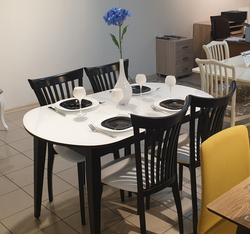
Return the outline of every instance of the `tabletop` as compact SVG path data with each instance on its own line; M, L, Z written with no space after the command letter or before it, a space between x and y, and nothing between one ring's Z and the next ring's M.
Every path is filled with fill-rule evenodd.
M248 190L248 186L246 185L250 185L250 177L248 177L240 183L222 195L212 202L207 205L208 210L209 210L218 215L238 225L240 225L250 229L250 194Z
M237 83L240 84L246 85L250 86L250 68L248 67L246 67L244 60L241 55L233 57L224 60L220 61L223 62L227 64L231 64L235 65L236 77ZM200 71L199 67L196 67L191 70L195 73L200 73ZM230 78L230 73L229 76Z
M101 101L105 101L105 103L98 105L94 108L86 110L87 114L83 117L79 117L74 114L77 112L63 111L66 113L66 117L60 115L48 108L48 106L39 107L32 110L25 114L23 121L26 130L32 134L42 139L56 143L71 145L83 145L88 146L103 145L119 141L127 137L132 136L133 132L132 130L123 132L115 133L111 133L117 136L114 138L108 137L104 135L95 133L90 130L88 124L94 124L104 118L116 115L117 111L115 102L112 100L110 91L106 91L86 96ZM120 114L129 115L130 113L147 116L163 116L167 114L156 112L152 110L151 105L155 103L156 100L164 100L170 97L170 92L168 87L163 83L146 83L151 87L155 89L159 87L159 89L145 95L142 95L146 98L142 100L137 96L133 96L127 106L120 106ZM171 94L172 98L180 98L185 99L186 96L190 94L198 96L211 97L210 95L202 91L190 87L175 85L172 89ZM169 110L169 114L174 113Z

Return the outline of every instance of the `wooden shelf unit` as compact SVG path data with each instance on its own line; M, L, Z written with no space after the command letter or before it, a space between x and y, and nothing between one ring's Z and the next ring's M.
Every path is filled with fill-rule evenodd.
M173 75L177 77L187 75L192 73L193 61L193 39L191 38L187 38L172 40L168 40L157 38L156 39L156 66L157 74L160 75Z

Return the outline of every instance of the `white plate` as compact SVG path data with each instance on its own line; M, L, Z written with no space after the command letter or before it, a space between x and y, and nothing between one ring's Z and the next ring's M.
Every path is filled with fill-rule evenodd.
M79 111L79 109L75 109L73 110L67 109L61 106L60 107L60 103L68 100L74 99L76 98L71 98L67 99L64 99L59 101L54 104L56 108L64 111L74 112ZM81 108L83 111L86 110L93 108L99 105L99 102L95 99L87 97L83 99L88 100L92 102L92 105L84 108Z
M156 91L156 88L152 86L145 84L147 85L142 85L151 89L150 91L142 93L142 95L145 95L150 93ZM140 96L140 93L137 94L132 92L132 95L135 96ZM132 84L131 87L133 86L137 86L139 84Z
M177 112L181 110L176 110L170 109L160 106L160 103L163 101L171 99L177 99L184 100L184 99L179 97L177 98L166 98L155 102L154 105L157 109L164 110L164 111Z
M105 127L100 124L105 120L116 116L117 115L106 115L101 118L95 121L94 126L95 124L95 127L101 130L107 131L110 132L118 133L119 132L124 132L129 131L133 129L133 127L127 128L128 129L119 130L115 130L108 128ZM129 117L129 115L121 114L122 115L118 115L120 116Z

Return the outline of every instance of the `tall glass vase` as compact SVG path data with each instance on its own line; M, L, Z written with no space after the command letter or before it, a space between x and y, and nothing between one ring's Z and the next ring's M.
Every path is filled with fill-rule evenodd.
M119 72L119 76L114 88L121 88L123 91L124 95L123 99L118 103L121 105L127 105L129 102L132 96L132 89L130 84L127 79L125 74L124 67L123 59L120 59L119 61L120 67Z

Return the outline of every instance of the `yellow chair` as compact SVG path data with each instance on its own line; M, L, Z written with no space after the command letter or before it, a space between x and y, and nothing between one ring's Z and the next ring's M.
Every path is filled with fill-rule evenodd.
M202 143L200 150L201 156L201 173L202 187L201 206L197 230L199 234L235 234L238 226L214 214L207 209L207 205L221 195L239 183L246 178L250 176L250 163L249 140L247 128L243 125L232 127L222 131L214 135Z

